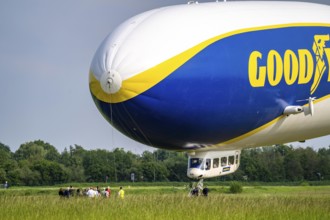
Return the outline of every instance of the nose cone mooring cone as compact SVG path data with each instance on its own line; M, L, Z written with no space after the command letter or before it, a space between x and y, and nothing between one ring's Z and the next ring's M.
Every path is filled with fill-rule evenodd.
M100 81L101 87L104 92L108 94L113 94L119 91L121 87L122 83L122 80L120 75L117 71L113 70L111 70L102 74Z

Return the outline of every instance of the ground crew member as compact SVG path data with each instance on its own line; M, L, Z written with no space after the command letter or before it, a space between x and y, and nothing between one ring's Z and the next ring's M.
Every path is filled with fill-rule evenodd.
M119 198L124 199L124 195L125 193L123 189L122 188L121 186L120 189L118 193Z

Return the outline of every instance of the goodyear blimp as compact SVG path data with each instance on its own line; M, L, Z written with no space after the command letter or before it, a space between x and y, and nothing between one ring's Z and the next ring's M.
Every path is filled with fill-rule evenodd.
M192 178L201 179L225 175L236 171L239 165L241 149L304 140L330 134L330 7L325 5L294 2L248 2L215 2L205 3L189 2L189 4L165 7L145 12L129 19L107 36L98 49L92 61L89 74L89 84L92 97L98 109L110 124L124 134L137 141L150 146L172 150L187 151L189 155L187 175Z

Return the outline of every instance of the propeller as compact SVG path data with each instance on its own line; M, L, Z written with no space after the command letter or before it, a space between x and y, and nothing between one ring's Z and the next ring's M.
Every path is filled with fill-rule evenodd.
M308 101L309 105L309 112L313 117L314 111L314 100L316 100L316 97L310 97L307 99L301 100L297 100L297 102Z

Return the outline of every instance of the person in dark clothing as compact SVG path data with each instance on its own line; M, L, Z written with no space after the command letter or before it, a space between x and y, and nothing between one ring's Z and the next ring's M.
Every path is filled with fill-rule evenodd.
M64 191L64 197L69 198L70 197L70 193L69 188L65 190Z
M60 197L64 197L64 192L62 188L60 188L58 193Z

